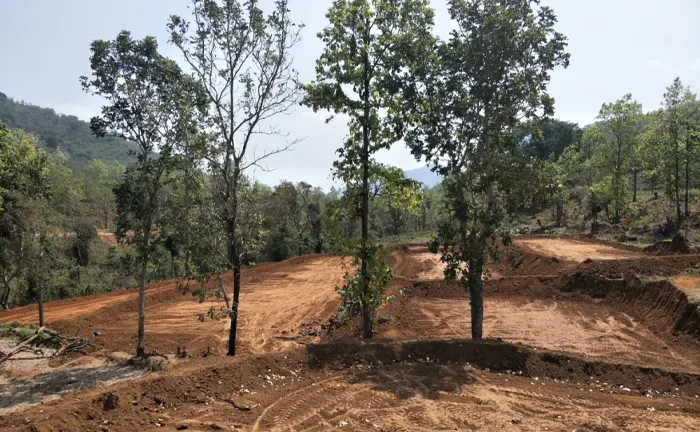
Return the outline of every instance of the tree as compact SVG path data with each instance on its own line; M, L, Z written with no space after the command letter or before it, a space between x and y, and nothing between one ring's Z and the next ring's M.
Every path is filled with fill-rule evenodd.
M614 213L614 222L619 222L621 212L625 210L627 197L627 174L632 169L638 169L633 164L637 150L643 115L641 104L633 100L631 94L627 94L620 99L613 103L604 103L597 117L599 121L597 126L607 136L606 145L602 147L601 162L601 169L611 172L610 181L610 188ZM635 196L636 194L636 173L635 175Z
M48 157L44 152L36 150L37 138L19 130L11 131L2 123L0 123L0 276L2 280L2 291L0 291L0 307L8 309L11 298L13 284L22 277L31 266L36 235L42 227L38 217L40 211L39 202L50 197L50 186L47 181Z
M549 72L557 66L568 66L570 56L565 53L566 38L554 30L556 16L550 8L542 6L535 0L449 0L449 12L456 28L447 41L441 43L409 85L406 93L415 97L406 99L405 110L410 127L405 140L417 157L426 157L446 179L443 185L453 223L444 224L431 244L433 252L442 244L442 261L446 263L445 275L448 280L459 279L463 287L469 291L471 307L471 332L474 339L483 338L483 290L482 276L487 255L495 253L497 237L509 238L501 229L504 216L515 209L520 201L520 174L523 165L519 159L514 132L520 120L552 116L554 100L548 95Z
M433 23L433 12L427 0L335 0L327 14L329 24L318 35L326 47L316 63L316 80L304 86L307 96L304 103L317 111L322 109L349 116L349 135L338 152L340 160L334 163L334 176L349 187L344 194L357 202L358 215L361 221L361 239L354 262L358 265L357 277L349 283L360 291L364 338L372 338L371 303L381 296L387 273L380 259L370 254L380 249L371 243L369 236L370 179L372 175L372 155L381 149L387 148L400 138L400 131L387 121L389 117L382 118L382 110L393 109L404 76L433 45L433 38L430 33ZM373 271L380 276L374 278Z
M651 189L652 194L656 197L655 189L662 180L666 174L666 161L664 157L664 135L662 129L662 121L663 111L657 110L646 115L646 123L640 137L639 152L641 169Z
M85 192L87 201L93 215L103 229L108 229L114 218L115 211L116 213L113 190L126 168L118 162L107 165L102 161L98 159L93 161L87 168L85 179Z
M252 167L265 168L264 161L269 157L292 148L299 140L287 141L287 135L268 122L276 116L289 113L302 97L297 81L297 72L292 67L291 51L300 39L300 27L290 20L287 0L276 0L274 11L265 17L256 0L241 2L234 0L192 0L193 24L178 16L171 16L168 27L171 33L170 42L179 49L206 93L208 101L207 131L211 136L198 151L206 162L213 181L216 212L224 219L227 238L227 259L233 275L233 306L230 313L231 323L229 338L228 355L236 355L236 335L241 284L241 256L246 252L240 238L243 227L238 217L241 184L245 171ZM283 138L284 143L272 150L265 149L260 153L256 153L255 142L259 136Z
M528 122L519 127L517 133L517 138L523 148L530 150L541 159L546 160L551 158L557 160L566 148L579 142L583 132L576 123L554 119L549 119L545 121L533 122Z
M150 36L140 40L133 40L129 32L123 30L114 41L93 41L91 48L91 58L92 78L81 77L82 88L88 93L100 96L106 100L101 115L91 119L91 129L97 137L114 136L135 144L138 149L135 153L136 165L126 170L120 183L114 189L117 206L117 228L115 232L120 240L134 244L138 250L140 265L138 331L137 356L143 356L145 339L144 318L144 302L149 260L154 247L154 230L162 224L163 208L163 187L177 160L174 146L185 132L191 130L192 117L185 112L201 106L197 86L184 75L176 63L159 54L156 40Z

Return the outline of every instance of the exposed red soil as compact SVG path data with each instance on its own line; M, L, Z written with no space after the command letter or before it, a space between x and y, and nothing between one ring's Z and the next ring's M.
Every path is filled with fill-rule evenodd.
M700 276L696 275L685 275L676 277L670 279L671 283L685 293L689 300L693 302L700 302Z
M297 346L299 341L312 343L320 331L320 325L328 320L337 309L339 302L333 286L341 281L344 272L339 258L320 255L293 258L281 263L265 264L245 269L243 276L239 325L239 345L243 352L267 352ZM167 281L152 284L147 288L146 303L146 341L148 348L161 353L174 353L179 345L194 353L207 351L225 354L229 320L214 321L208 318L201 322L197 319L199 314L207 312L210 307L220 308L224 306L222 300L213 300L200 303L198 298L180 293L177 287L179 281ZM50 302L45 305L47 326L75 336L91 338L97 349L107 351L131 351L136 344L136 327L138 308L138 292L133 289L101 295ZM37 323L37 314L35 305L0 312L0 322ZM231 274L227 273L224 278L230 287ZM102 336L92 339L93 332L99 332Z
M0 418L0 430L88 431L176 430L177 426L195 430L465 430L700 430L700 319L695 302L668 281L647 282L635 275L675 276L700 263L699 255L653 256L635 248L585 242L580 239L529 237L514 241L517 248L505 249L500 262L490 263L485 282L485 336L492 339L481 343L462 339L470 335L469 299L461 287L443 282L440 259L419 245L392 246L389 261L395 277L388 290L396 298L378 313L375 327L377 342L358 342L359 320L325 329L339 302L333 286L341 281L344 271L338 258L319 254L245 269L241 302L240 357L223 358L228 323L194 318L211 306L178 293L174 281L149 286L146 312L147 348L170 353L183 344L196 356L164 371L101 388L70 392L60 399ZM135 343L136 294L134 290L46 304L47 318L53 328L85 336L99 330L103 335L94 339L98 352L131 351ZM0 313L0 321L32 322L36 312L33 306ZM101 405L108 390L120 396L118 409L104 412ZM208 349L213 355L203 358L198 353Z
M79 431L98 430L106 425L110 431L173 430L187 426L188 430L326 430L345 427L351 430L460 430L471 429L494 430L609 430L694 430L700 425L700 405L695 397L700 391L700 376L638 367L592 362L573 357L534 351L503 343L455 340L397 343L334 343L274 354L202 360L150 375L137 381L116 384L109 389L120 398L117 410L102 410L105 388L69 394L62 400L50 402L4 419L5 430L28 430L27 417L35 431ZM230 402L250 410L235 409Z
M112 245L117 244L117 240L115 234L106 230L100 229L96 230L101 241L109 245Z

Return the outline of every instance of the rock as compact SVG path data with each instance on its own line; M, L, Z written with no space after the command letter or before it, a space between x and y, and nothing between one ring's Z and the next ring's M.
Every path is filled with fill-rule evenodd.
M186 425L178 425L177 427L176 425L176 430L187 430L188 428L188 426Z
M112 410L116 409L118 405L119 396L111 392L108 392L105 397L104 401L103 408L105 411Z

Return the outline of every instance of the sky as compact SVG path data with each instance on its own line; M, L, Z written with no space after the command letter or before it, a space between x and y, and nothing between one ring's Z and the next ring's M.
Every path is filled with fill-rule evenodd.
M700 91L700 29L696 22L700 14L700 0L542 0L543 4L553 8L559 19L557 29L569 38L570 68L554 70L549 88L556 101L555 117L585 125L593 121L602 103L614 101L629 92L648 111L660 107L664 90L677 76L696 92ZM180 53L167 43L166 23L170 14L189 16L187 0L25 0L19 1L3 0L0 22L0 91L13 98L88 120L100 112L101 100L82 92L78 78L89 73L90 43L96 39L114 39L122 29L131 30L133 37L156 36L165 55L181 62ZM281 180L304 181L326 188L331 185L330 168L347 130L342 118L326 124L324 116L299 106L292 114L279 118L275 123L292 138L302 139L293 152L277 155L267 161L271 172L255 171L254 176L268 184L274 184ZM301 42L294 51L294 65L303 81L313 80L315 60L324 47L315 35L326 25L325 14L333 0L289 0L293 19L306 25ZM380 161L407 169L422 167L401 144L377 156ZM436 12L436 32L445 38L451 26L444 0L431 0Z

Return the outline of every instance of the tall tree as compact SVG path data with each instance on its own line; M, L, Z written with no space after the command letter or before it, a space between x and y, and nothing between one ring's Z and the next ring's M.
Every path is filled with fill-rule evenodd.
M415 99L408 98L405 108L412 126L405 137L415 156L427 158L446 179L443 185L451 214L455 223L443 225L432 244L434 252L442 244L442 261L446 263L445 277L453 280L458 277L463 287L469 291L471 307L471 330L473 339L481 339L483 334L483 290L482 275L488 254L495 251L497 237L505 233L500 230L505 213L513 210L520 199L521 170L514 133L521 119L535 119L553 114L553 100L546 91L551 69L569 64L569 55L565 53L566 38L554 30L556 16L550 8L540 5L538 0L449 0L448 6L455 28L446 42L440 44L423 71L408 88L407 94L416 94Z
M651 189L652 194L656 197L655 190L660 181L665 178L667 163L664 157L664 134L662 126L663 110L657 110L647 114L644 128L640 136L639 152L640 160L640 165L644 176Z
M39 209L38 202L50 197L50 186L47 180L48 158L44 152L36 150L37 138L20 130L11 131L0 121L0 276L2 283L0 290L0 307L6 309L11 301L12 289L16 282L25 275L32 262L36 239L43 225L38 217Z
M632 166L636 155L639 142L639 135L642 129L643 114L641 105L632 99L632 94L627 94L622 98L612 103L604 103L597 117L599 121L598 127L607 135L607 146L603 147L602 161L606 170L610 169L610 186L615 222L619 222L621 213L627 206L627 181L628 172L636 167Z
M288 135L269 122L276 116L289 113L302 97L297 81L297 72L293 69L291 51L300 39L300 26L291 21L288 0L276 0L272 11L266 18L256 0L242 2L234 0L192 0L193 24L178 16L171 16L168 27L171 33L170 42L180 49L186 61L205 90L208 100L207 132L212 136L199 151L213 178L213 194L220 217L225 220L225 230L227 237L227 259L233 275L233 299L228 354L232 356L236 354L236 336L241 285L241 256L246 252L239 233L244 229L238 217L241 184L245 171L253 167L265 169L264 163L266 158L289 149L300 140L287 141ZM266 148L256 153L256 138L264 136L268 142L273 137L281 138L283 142L272 150Z
M340 160L334 163L334 176L354 188L346 190L346 195L356 197L361 223L361 236L357 259L359 270L352 284L358 287L361 294L363 333L365 338L372 338L371 299L377 297L376 290L382 290L383 286L371 287L372 272L385 273L380 259L369 255L378 247L370 243L369 232L370 181L373 166L372 155L381 149L387 148L400 138L400 132L382 116L382 109L392 110L404 75L432 48L433 38L430 33L433 23L433 13L428 0L335 0L326 15L329 23L318 35L326 46L316 65L316 81L304 86L308 94L305 103L316 111L322 109L349 116L349 136L338 152ZM376 269L371 268L372 263L378 265ZM378 281L387 280L380 277Z
M134 244L138 250L140 266L137 356L143 356L145 343L144 304L148 265L154 246L155 230L161 225L163 214L163 187L176 163L175 145L185 131L190 130L192 117L184 113L201 105L197 86L184 75L176 63L159 54L156 40L150 36L140 40L133 39L128 31L122 31L114 41L95 40L91 46L91 58L92 78L81 77L82 88L87 92L104 98L107 103L103 106L101 115L91 119L91 128L96 137L115 136L137 145L136 165L126 170L121 181L114 190L117 204L117 225L116 234L119 239Z
M686 92L686 90L679 78L676 78L672 84L667 88L664 94L664 106L665 110L664 121L665 131L667 135L666 148L666 153L670 159L671 169L671 183L669 188L672 193L676 211L676 228L679 228L683 218L683 213L681 208L682 200L681 196L682 178L683 141L685 117L683 107L683 97Z

